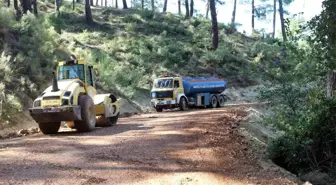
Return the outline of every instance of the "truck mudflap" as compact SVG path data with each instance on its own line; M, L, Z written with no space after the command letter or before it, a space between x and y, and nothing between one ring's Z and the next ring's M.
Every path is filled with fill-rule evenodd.
M63 106L61 107L42 107L30 108L29 110L30 114L36 122L40 123L51 122L70 121L82 120L81 115L81 111L80 106Z

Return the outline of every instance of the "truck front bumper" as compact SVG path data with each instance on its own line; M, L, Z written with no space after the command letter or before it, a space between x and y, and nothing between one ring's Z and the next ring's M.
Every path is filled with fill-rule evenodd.
M30 114L36 122L40 123L51 122L70 121L82 120L81 115L81 111L80 106L62 106L60 107L40 107L30 108L29 110Z
M176 105L176 101L174 100L151 100L151 105L154 107L171 107Z

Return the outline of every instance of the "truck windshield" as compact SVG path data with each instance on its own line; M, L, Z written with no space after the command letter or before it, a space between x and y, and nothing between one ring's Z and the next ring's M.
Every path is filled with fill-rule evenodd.
M79 65L69 65L59 66L58 71L58 80L69 79L74 79L78 78L83 81L85 80L84 77L84 66L81 64L77 64Z
M173 86L173 80L171 79L155 79L154 82L154 88L172 88Z

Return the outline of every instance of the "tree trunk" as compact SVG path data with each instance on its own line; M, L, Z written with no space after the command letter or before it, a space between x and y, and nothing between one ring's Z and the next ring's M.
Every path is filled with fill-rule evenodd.
M109 6L108 5L108 4L107 0L105 0L105 7Z
M327 77L327 97L331 97L334 96L334 92L336 88L336 71L334 70L330 70L329 72L328 70Z
M208 19L209 17L209 11L210 7L209 9L210 1L211 0L207 0L206 11L206 17L204 18Z
M62 0L55 0L55 6L57 15L59 16L60 12L60 8L62 4Z
M178 0L178 14L181 15L181 0Z
M19 9L18 6L18 1L16 0L14 0L14 7L17 11Z
M29 9L31 12L31 4L30 0L21 0L22 11L24 15L25 14L26 14Z
M251 21L252 27L252 33L255 29L254 30L255 27L254 23L255 19L254 21L255 15L255 11L254 0L252 0L252 23Z
M59 2L58 0L55 0L55 10L58 17L60 13L59 9L60 9L59 5L60 7Z
M100 5L99 4L99 0L96 0L96 6Z
M151 0L152 11L154 12L155 10L155 4L154 0Z
M115 7L118 8L118 0L115 0Z
M190 17L193 17L194 9L194 0L191 0L190 5Z
M73 3L73 5L72 9L75 10L75 0L73 0L72 5Z
M123 9L128 9L126 0L122 0L123 4Z
M14 0L14 7L16 11L16 20L20 20L22 14L21 10L18 5L18 0Z
M218 47L218 39L219 41L218 34L218 27L216 11L216 7L215 0L210 0L210 9L211 13L212 27L212 41L213 49L215 49L215 51Z
M100 5L102 8L103 4L103 0L101 0L101 5Z
M90 6L94 6L93 0L90 0Z
M277 13L276 6L277 0L274 0L274 3L273 12L274 10L273 15L273 27L272 38L275 38L275 34L276 24L276 11Z
M233 9L231 22L231 26L234 27L235 23L236 10L237 0L234 0L234 5Z
M10 7L10 0L7 0L7 7Z
M144 0L141 0L141 8L144 9Z
M169 0L164 0L164 2L163 13L165 13L167 9L167 1Z
M189 18L190 15L189 10L189 4L188 0L185 0L185 4L186 12L185 17L188 18Z
M92 23L93 25L93 21L92 14L90 4L90 0L85 0L85 14L87 23L91 25Z
M32 0L33 10L34 13L37 17L38 14L37 1L38 0Z
M287 40L285 27L283 13L283 7L282 0L279 0L279 11L280 17L281 27L283 39L284 42L288 41Z

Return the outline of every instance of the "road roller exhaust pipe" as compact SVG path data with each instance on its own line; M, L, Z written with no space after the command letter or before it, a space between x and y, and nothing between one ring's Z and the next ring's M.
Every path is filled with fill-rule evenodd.
M59 90L57 80L54 72L53 72L52 87L52 92L60 91Z

